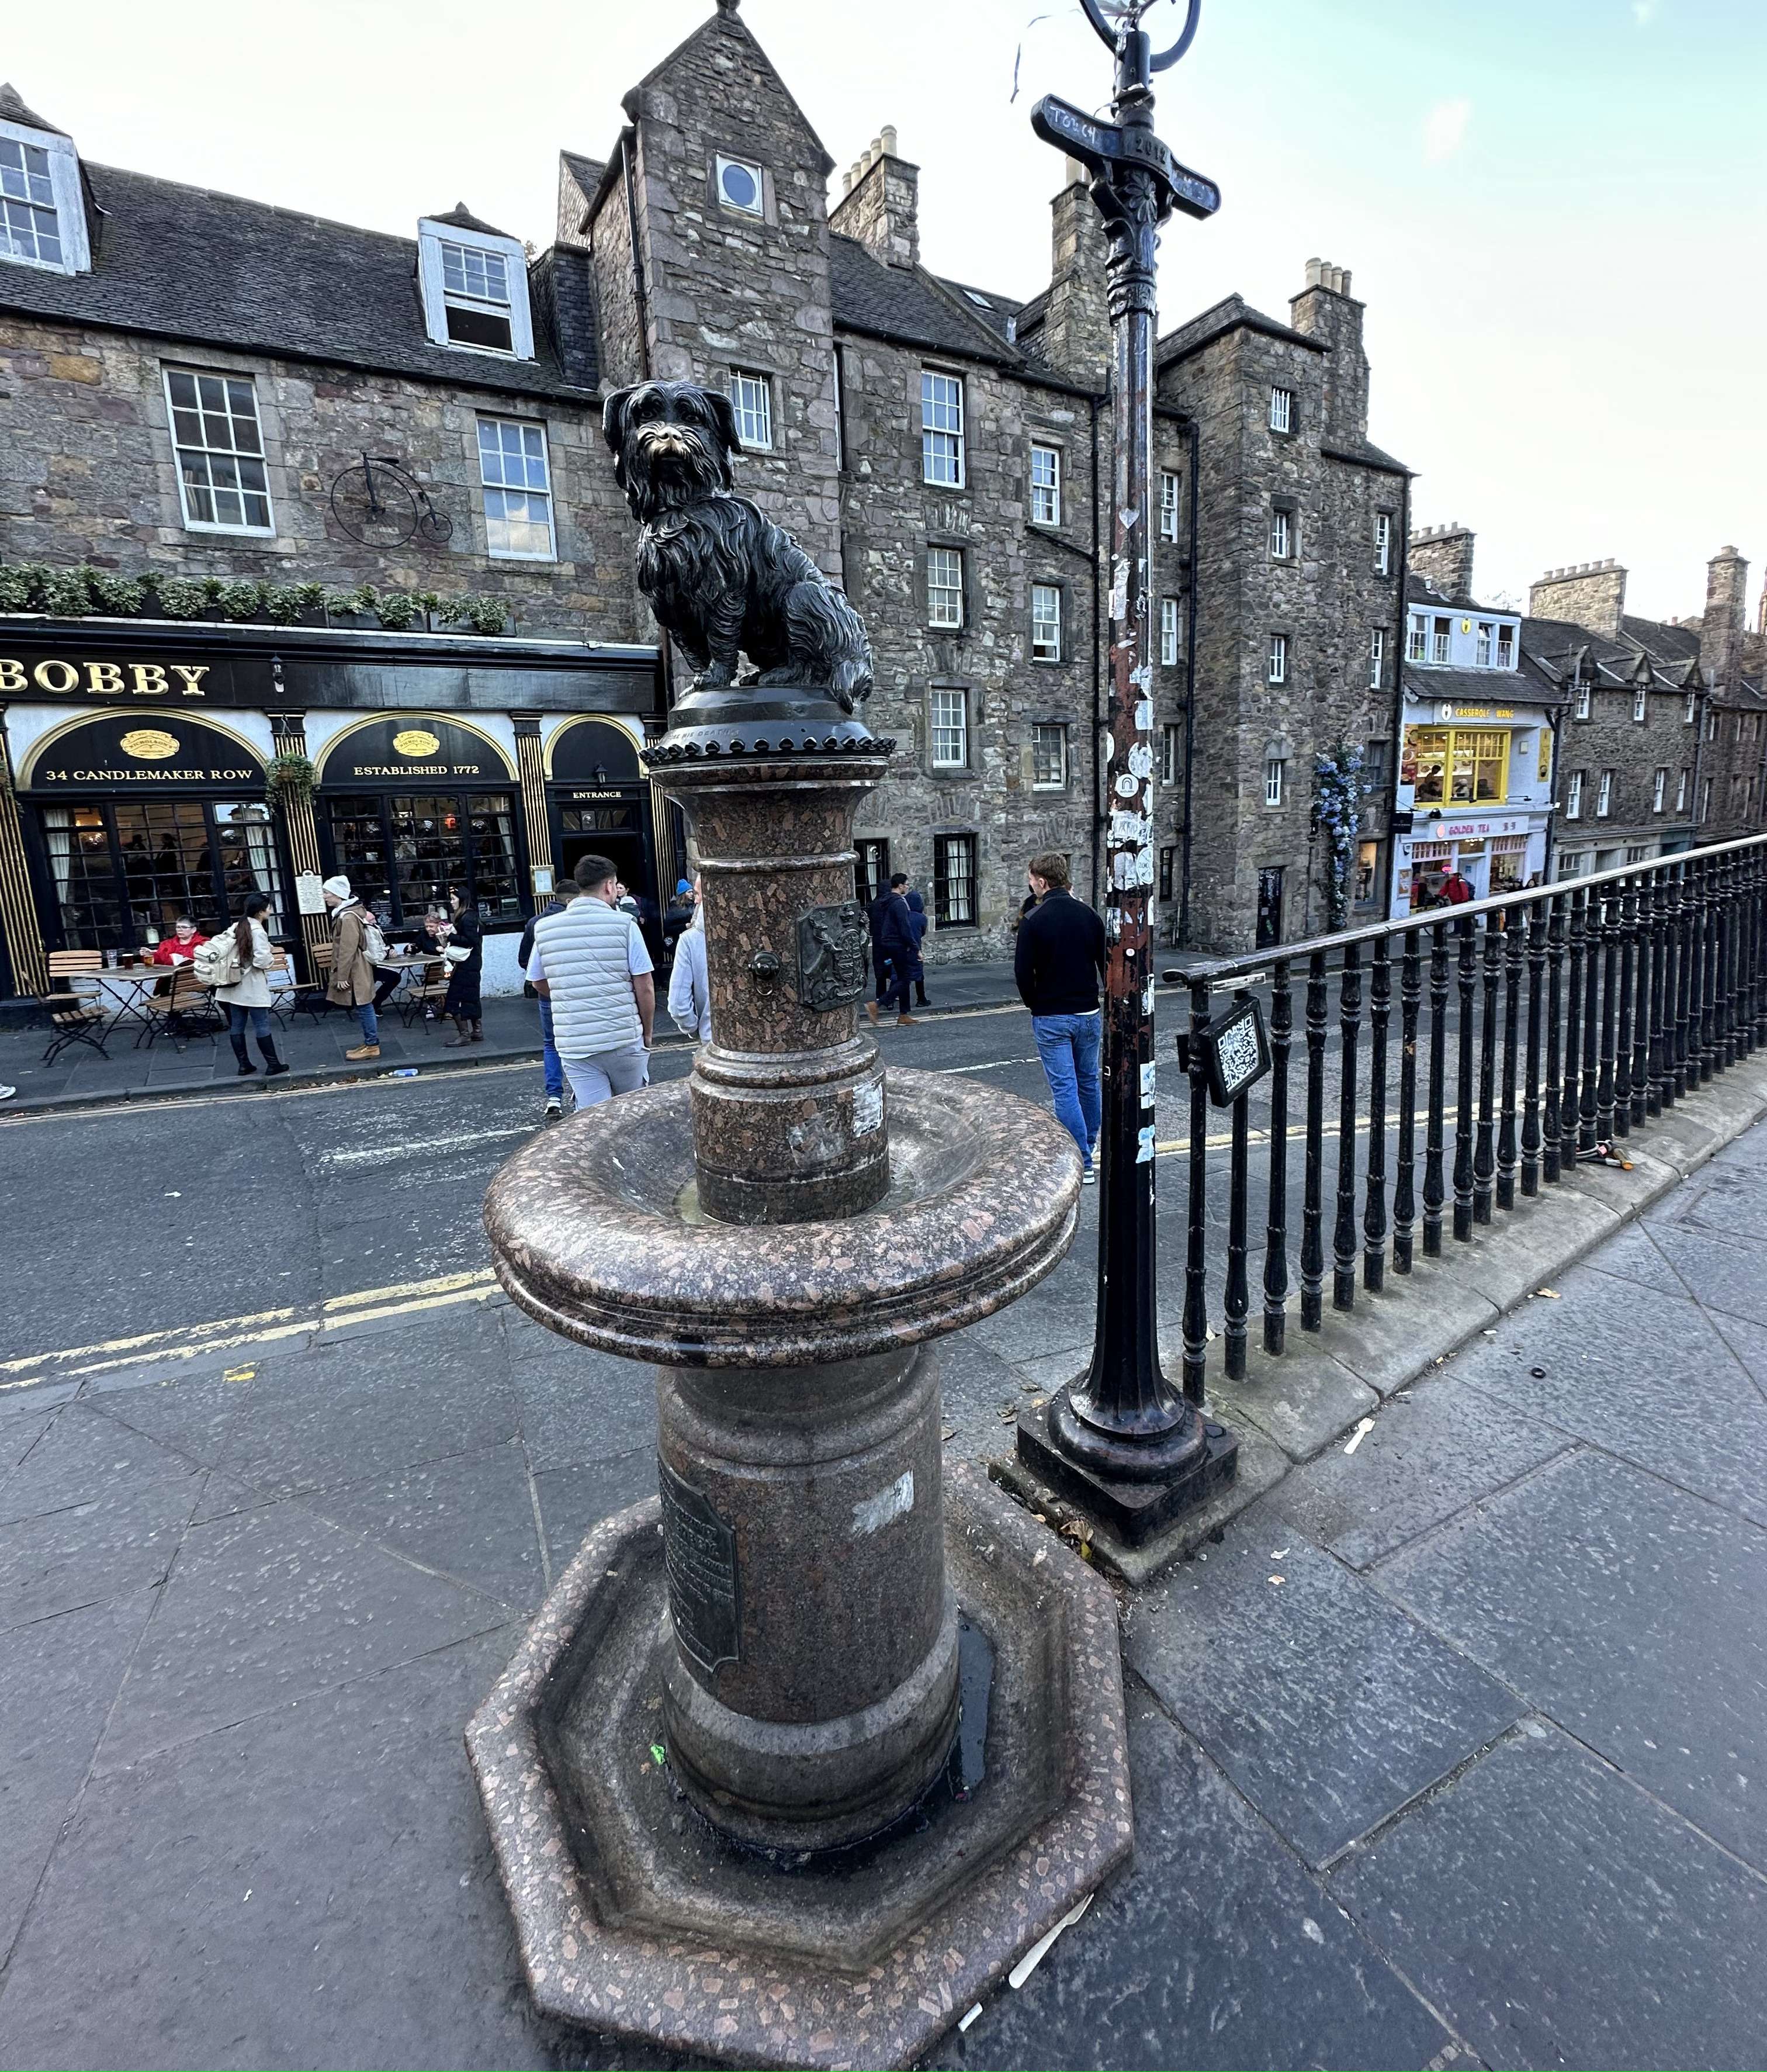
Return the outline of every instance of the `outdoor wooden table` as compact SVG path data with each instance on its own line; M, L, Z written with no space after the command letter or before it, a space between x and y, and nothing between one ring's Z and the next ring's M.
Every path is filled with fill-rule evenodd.
M105 1033L130 1022L138 1025L135 1042L137 1047L152 1026L146 1004L150 996L162 985L169 989L177 966L137 963L101 969L90 974L101 991L113 1005Z
M376 961L373 968L379 972L398 972L401 985L388 995L384 1005L390 1008L394 1006L401 992L409 990L409 982L413 972L421 975L426 967L439 960L439 950L392 952L384 958Z

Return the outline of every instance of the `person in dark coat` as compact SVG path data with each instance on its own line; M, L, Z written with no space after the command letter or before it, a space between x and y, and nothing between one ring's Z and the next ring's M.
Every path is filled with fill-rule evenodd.
M910 973L918 959L918 942L912 927L912 915L905 896L908 875L899 871L892 876L888 886L873 905L870 913L873 955L877 977L877 1000L866 1002L866 1012L873 1026L879 1024L879 1007L894 1001L897 1007L897 1026L914 1026L916 1018L909 1013Z
M922 946L929 926L923 896L917 888L906 890L905 897L910 915L914 940L914 954L909 975L914 989L915 1004L923 1007L931 1006L925 985L925 975Z
M450 963L449 984L443 1012L454 1018L457 1033L443 1047L454 1047L483 1041L481 1001L482 940L477 919L458 887L449 893L444 953ZM462 949L469 952L463 959L457 954Z
M1015 977L1021 998L1032 1013L1033 1034L1057 1116L1072 1135L1082 1157L1083 1183L1095 1182L1095 1154L1102 1117L1099 1066L1102 1031L1099 982L1107 965L1105 926L1095 910L1072 896L1067 861L1058 853L1046 852L1031 860L1029 877L1038 902L1022 917L1015 948Z

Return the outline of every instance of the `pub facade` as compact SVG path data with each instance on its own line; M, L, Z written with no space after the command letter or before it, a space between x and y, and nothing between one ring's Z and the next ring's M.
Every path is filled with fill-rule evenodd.
M52 949L145 952L186 912L212 929L253 890L269 897L273 935L290 948L304 976L304 950L331 937L319 885L343 872L397 935L416 931L426 907L458 889L478 912L485 931L485 989L518 989L517 940L526 919L588 849L610 855L639 898L660 906L681 865L679 817L653 794L639 754L660 705L657 651L642 644L93 619L63 623L21 617L0 619L0 710L6 752L0 791L0 921L14 991L41 993Z

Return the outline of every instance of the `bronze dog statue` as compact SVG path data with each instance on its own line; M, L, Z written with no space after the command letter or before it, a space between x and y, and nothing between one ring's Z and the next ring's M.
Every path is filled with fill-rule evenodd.
M753 686L817 689L828 692L849 714L873 689L873 656L860 615L795 540L749 500L733 493L732 458L743 450L729 398L686 381L651 380L618 391L604 402L603 431L615 459L615 477L642 528L637 553L639 583L660 624L696 668L696 690L734 685L740 654L746 653L758 671Z

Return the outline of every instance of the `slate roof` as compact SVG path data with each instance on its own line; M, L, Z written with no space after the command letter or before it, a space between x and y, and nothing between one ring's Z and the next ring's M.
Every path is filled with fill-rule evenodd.
M1510 617L1520 616L1514 608L1496 606L1479 602L1465 594L1449 596L1435 588L1414 567L1407 566L1406 573L1406 593L1407 603L1468 612L1478 612Z
M1622 633L1655 658L1665 660L1698 660L1702 638L1698 628L1679 627L1624 615L1621 622Z
M0 118L42 130L51 134L64 135L68 134L32 111L23 101L11 83L0 83Z
M922 270L886 266L857 240L836 232L830 236L831 296L836 327L966 357L1011 365L1023 364L1025 356L960 292Z
M950 294L961 298L970 310L1008 344L1016 343L1018 325L1031 306L1014 298L943 277L932 277ZM1047 295L1036 299L1039 314Z
M1322 354L1329 349L1325 343L1255 310L1235 292L1173 331L1157 342L1157 362L1162 368L1189 356L1234 329L1251 328Z
M427 216L425 220L499 238L510 238L512 233L493 226L475 216L463 202L458 202L454 209L446 213Z
M1480 705L1527 704L1559 706L1566 702L1566 693L1550 673L1529 656L1524 644L1514 672L1457 668L1405 663L1403 672L1405 686L1415 698L1426 701L1442 700Z
M92 272L73 275L0 262L0 309L205 345L408 375L465 386L516 393L573 393L596 385L594 338L570 343L568 372L549 325L536 322L536 361L523 364L437 346L427 339L417 275L417 242L114 167L86 166L88 186L106 220Z

